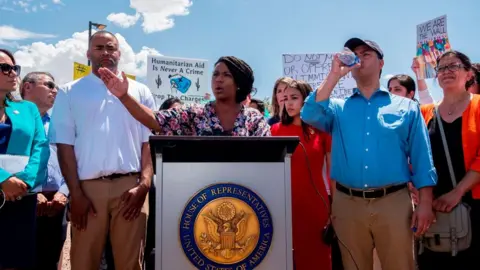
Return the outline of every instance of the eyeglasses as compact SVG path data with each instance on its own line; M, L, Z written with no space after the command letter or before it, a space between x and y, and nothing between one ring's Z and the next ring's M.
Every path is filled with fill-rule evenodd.
M12 66L8 64L4 63L0 64L0 69L3 74L7 76L9 76L13 70L15 72L17 76L20 76L21 68L21 66L17 65Z
M438 73L442 73L447 71L455 72L465 67L464 65L460 64L450 64L452 65L440 66L436 67L436 72Z

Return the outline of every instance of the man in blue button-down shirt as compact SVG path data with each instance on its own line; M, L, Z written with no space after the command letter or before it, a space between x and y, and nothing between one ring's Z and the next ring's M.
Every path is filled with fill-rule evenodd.
M436 183L437 178L432 159L427 130L417 104L408 99L392 95L386 90L380 88L379 78L384 64L382 51L375 42L352 38L344 44L360 58L360 63L350 67L343 64L336 55L330 73L320 87L307 98L300 117L307 123L332 135L332 158L331 178L336 180L336 191L333 196L332 211L332 222L338 237L345 245L341 246L345 270L372 269L373 259L372 249L376 248L382 265L382 270L414 270L413 231L418 235L423 234L434 220L432 208L432 188ZM358 87L346 100L330 99L331 93L338 81L351 71ZM420 192L420 202L414 213L407 186L410 180ZM412 165L411 171L408 164Z
M56 270L65 238L66 230L65 209L69 192L58 163L56 147L52 144L50 147L50 158L48 162L48 175L47 180L44 185L36 189L37 195L37 237L36 241L37 251L37 258L36 269L47 270ZM48 112L52 107L54 103L57 91L53 76L49 73L45 72L31 72L24 77L22 81L20 92L23 99L28 100L36 104L40 112L46 133L48 133L50 118Z

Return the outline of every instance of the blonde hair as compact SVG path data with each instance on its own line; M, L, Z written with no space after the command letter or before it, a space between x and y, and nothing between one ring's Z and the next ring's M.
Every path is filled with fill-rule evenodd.
M275 118L275 116L279 117L281 110L279 107L279 106L276 95L277 87L281 84L285 84L287 87L295 81L291 78L289 77L282 77L278 79L277 80L274 85L273 90L272 96L272 100L271 104L272 104L273 115Z

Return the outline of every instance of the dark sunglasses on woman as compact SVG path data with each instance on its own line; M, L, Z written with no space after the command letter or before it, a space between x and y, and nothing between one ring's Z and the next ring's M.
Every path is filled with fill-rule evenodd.
M4 63L0 64L0 69L3 74L9 76L13 70L18 75L16 76L20 76L21 68L21 66L17 65L12 66L8 64Z

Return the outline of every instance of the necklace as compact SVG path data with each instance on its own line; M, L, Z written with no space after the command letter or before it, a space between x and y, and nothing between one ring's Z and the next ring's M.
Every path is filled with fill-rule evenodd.
M452 115L456 110L458 105L459 104L465 100L466 99L465 97L466 97L470 98L470 94L468 93L469 94L464 97L456 101L449 105L449 110L447 112L448 115Z

